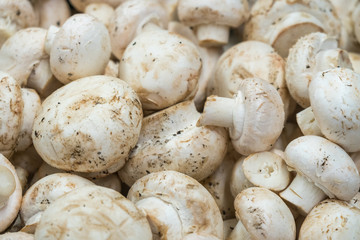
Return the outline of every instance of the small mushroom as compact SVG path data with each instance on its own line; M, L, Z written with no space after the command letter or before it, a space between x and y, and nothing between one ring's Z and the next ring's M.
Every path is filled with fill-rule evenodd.
M217 0L199 0L195 1L187 0L179 0L178 7L178 16L181 22L192 27L196 27L196 33L200 46L212 47L225 45L228 41L229 37L229 31L230 27L236 28L246 21L249 16L248 10L248 4L247 0L231 0L226 2Z
M101 22L108 28L110 24L111 20L111 19L115 13L115 11L113 7L108 4L98 2L100 3L91 3L88 5L86 7L84 11L85 13L95 17L97 19Z
M243 190L235 199L236 216L242 223L251 237L251 239L278 240L282 239L286 240L293 239L295 240L296 234L295 220L290 210L280 197L271 191L264 188L254 187Z
M5 158L1 153L0 155L0 183L1 181L0 190L0 232L3 232L6 228L10 226L17 216L18 212L20 208L22 197L22 191L20 182L15 169L11 162Z
M135 182L130 189L127 197L140 209L149 221L153 233L154 239L183 239L192 234L205 235L213 236L222 239L223 235L223 223L220 211L210 193L198 182L194 179L184 174L173 171L164 171L148 174Z
M0 236L0 240L34 240L34 236L33 234L29 234L24 232L7 232L1 235Z
M62 196L55 201L45 210L37 227L35 233L35 239L61 240L68 239L85 239L92 240L121 239L125 238L129 240L141 239L144 240L151 240L152 236L150 226L146 219L136 207L134 204L119 193L111 189L93 185L76 189Z
M252 7L249 21L245 24L244 33L244 40L258 40L272 45L277 52L283 57L288 56L288 51L296 42L299 38L313 32L324 32L328 34L332 37L338 38L340 35L341 23L336 14L331 3L327 0L299 1L277 0L258 0Z
M141 127L142 115L141 104L135 92L123 81L117 78L106 76L92 76L83 78L68 84L54 92L42 103L42 107L34 122L32 137L35 148L44 161L54 167L68 171L92 173L102 172L106 175L117 171L124 165L130 150L137 142Z
M297 103L304 108L309 107L310 103L308 92L309 85L318 72L330 69L330 68L343 67L352 69L352 65L348 53L344 50L337 48L337 40L323 33L316 32L305 36L299 39L296 43L290 50L286 65L286 81L290 94Z
M26 192L23 197L20 211L21 217L25 224L23 231L30 233L34 233L36 226L40 220L43 213L55 200L67 193L75 189L94 184L90 181L78 176L66 173L56 173L45 177L34 183ZM33 219L37 219L34 221Z
M39 27L47 29L52 25L59 27L69 18L71 14L70 11L70 7L67 2L66 0L34 0L33 2L35 12L36 12L39 18Z
M64 84L66 84L74 80L85 77L94 75L103 74L106 66L110 58L111 52L111 46L109 33L104 24L99 21L94 17L87 14L75 14L66 20L62 27L58 31L54 30L48 31L47 46L48 52L50 56L50 63L51 71L58 80Z
M200 181L211 175L218 167L221 163L226 153L228 140L228 136L224 128L214 127L196 127L196 123L200 116L195 107L193 101L187 101L175 105L171 107L148 116L143 119L139 140L131 152L125 166L118 172L121 180L130 186L138 179L152 172L156 172L166 170L171 170L178 171L190 176L199 181Z
M311 212L307 216L300 229L299 240L312 239L358 239L360 235L359 223L360 221L360 209L356 208L345 202L333 199L329 200L326 200L315 206Z
M360 187L360 178L359 173L353 161L347 153L342 148L326 139L318 136L301 136L289 143L285 150L286 157L285 161L289 167L298 173L292 182L280 195L282 198L296 206L300 213L305 216L319 202L328 196L331 198L335 197L341 200L350 200L358 191Z
M285 116L283 103L279 94L271 84L259 78L248 78L239 83L239 91L232 99L228 98L213 96L208 97L202 114L198 122L198 126L205 126L210 125L215 126L228 127L233 145L236 151L244 155L248 155L255 152L265 151L270 149L280 135L284 125Z
M232 195L234 198L242 191L246 189L254 186L246 177L243 168L243 163L246 157L244 156L240 157L239 157L235 163L233 170L231 174L230 183L230 188Z
M153 25L153 28L145 30L134 39L127 47L120 62L119 71L119 77L128 83L138 94L143 106L144 110L160 110L190 98L194 95L197 87L202 65L199 51L195 45L187 39L181 36L159 28Z

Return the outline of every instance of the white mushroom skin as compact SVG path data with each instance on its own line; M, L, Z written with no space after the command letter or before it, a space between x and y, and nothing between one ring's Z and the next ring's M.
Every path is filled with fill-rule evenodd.
M230 181L230 188L232 195L234 198L242 191L246 189L254 186L246 177L244 173L243 166L244 159L247 157L243 156L242 157L238 157L238 158L233 168Z
M0 235L0 240L34 240L34 236L33 234L29 234L24 232L7 232L5 233Z
M66 21L56 34L52 43L50 43L51 47L50 54L50 62L51 70L56 78L63 83L66 84L72 81L80 78L94 75L103 74L106 66L110 58L111 52L110 35L104 24L103 24L95 18L87 14L75 14L66 20Z
M126 1L127 0L71 0L69 1L74 8L80 12L84 12L87 5L94 3L104 3L109 5L115 8L119 5Z
M208 191L198 182L194 179L184 174L173 171L164 171L149 174L135 182L130 189L127 197L133 202L146 214L149 221L155 231L153 234L164 239L182 239L190 234L209 235L222 239L223 235L223 223L221 214L214 200ZM166 233L176 233L172 238Z
M108 27L110 23L111 19L115 13L115 12L114 8L109 5L105 3L92 3L88 5L87 5L85 9L85 13L93 16L99 20L101 22L108 28Z
M66 0L34 0L35 2L34 4L35 12L36 10L39 16L39 26L46 29L50 27L52 25L59 27L65 22L67 18L69 18L71 14L70 12L70 8Z
M127 47L120 62L119 71L120 78L127 82L138 94L143 106L144 110L160 110L187 99L195 94L196 89L201 71L202 64L199 51L192 42L181 36L156 27L155 29L146 30L137 36Z
M360 235L359 223L360 221L360 209L357 208L343 201L332 199L328 199L315 206L312 210L307 216L300 229L299 240L312 239L357 239Z
M255 187L253 188L249 188L241 192L235 199L236 216L241 221L252 238L252 239L283 240L295 239L296 233L295 221L291 212L289 209L279 196L267 189Z
M67 171L88 172L103 172L107 175L118 170L123 166L131 148L135 146L141 129L142 113L141 104L135 92L123 81L117 78L106 76L94 76L83 78L68 84L56 91L43 102L42 107L34 122L32 137L34 146L41 157L50 165Z
M35 239L61 240L70 239L87 239L92 240L123 239L126 235L126 239L133 240L141 239L146 240L151 240L152 236L149 224L132 202L131 202L119 193L111 189L93 185L76 189L64 195L51 204L44 212L35 232Z

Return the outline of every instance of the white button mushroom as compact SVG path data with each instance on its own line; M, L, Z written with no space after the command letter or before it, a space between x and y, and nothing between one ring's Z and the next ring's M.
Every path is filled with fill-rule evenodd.
M195 107L193 101L186 101L151 115L144 118L139 140L133 149L126 164L119 172L121 180L130 186L138 179L151 172L170 170L178 171L188 175L200 181L212 174L221 163L225 155L228 141L228 136L224 128L210 127L196 127L196 123L200 116Z
M353 161L347 153L342 148L326 139L318 136L303 136L294 140L286 147L285 152L286 156L285 160L288 165L298 173L295 178L285 191L280 193L281 197L296 206L302 215L306 215L315 205L327 196L333 198L335 197L342 200L350 200L358 191L360 187L360 178L359 173Z
M278 53L283 57L288 56L288 51L291 47L301 37L313 32L325 32L331 36L338 38L340 35L341 23L336 14L331 3L326 0L314 0L310 2L304 1L272 0L258 0L251 9L251 15L249 21L245 24L244 35L245 40L257 40L265 42L273 46Z
M104 3L109 5L115 8L122 3L128 1L126 0L70 0L71 5L78 11L80 12L84 12L87 5L94 3Z
M197 37L201 46L219 46L224 45L228 42L229 36L229 31L230 27L237 28L249 17L247 0L230 0L226 1L212 0L199 0L195 1L189 0L179 0L178 7L178 14L180 21L189 26L196 27L196 31Z
M157 110L165 108L192 97L195 93L201 71L202 64L199 51L193 43L187 39L179 35L166 31L154 26L154 28L148 29L137 36L127 47L120 62L119 73L120 78L129 83L137 93L145 110Z
M57 90L42 103L42 108L35 120L32 135L34 146L41 157L50 165L65 170L91 173L104 171L105 175L115 172L123 166L131 148L135 146L141 129L142 113L141 104L135 92L122 80L107 76L92 76L72 82Z
M80 78L94 75L103 74L106 66L110 58L111 50L110 35L104 24L103 24L95 18L87 14L76 14L67 19L60 29L55 34L54 38L48 38L47 43L49 50L51 71L58 80L65 84Z
M246 157L243 156L238 158L233 168L233 170L231 174L230 184L230 188L232 195L234 198L242 191L246 189L254 186L246 177L244 173L243 167L243 163Z
M360 221L360 210L343 201L335 200L326 200L314 207L314 208L307 216L300 229L299 236L299 240L312 239L359 239L360 233L359 225Z
M228 127L234 148L241 154L246 155L256 152L265 151L270 149L280 135L284 125L285 116L283 103L279 94L271 84L259 78L249 78L239 83L239 90L233 99L214 96L208 97L203 111L197 124L205 126L208 125Z
M96 18L101 22L108 28L111 21L111 19L115 13L115 12L114 8L109 5L105 3L92 3L88 5L87 5L84 11L85 13L95 17Z
M305 36L299 39L294 46L290 49L286 64L286 81L290 94L298 104L304 108L308 107L310 103L308 92L308 88L313 78L318 72L338 67L352 68L351 62L348 53L345 51L337 48L337 40L323 33L316 32Z
M263 188L254 187L243 190L235 199L235 203L236 215L251 236L251 239L278 240L282 239L285 240L295 239L296 234L295 221L293 216L289 209L279 196L267 189Z
M127 197L144 213L152 227L152 232L156 239L177 239L181 240L191 234L210 235L222 239L223 233L223 223L221 214L214 200L208 191L198 182L194 179L184 174L173 171L163 171L149 174L143 177L134 183L130 189Z
M111 189L93 185L76 189L62 196L52 203L44 212L35 232L35 239L61 240L70 239L104 240L108 239L151 240L152 236L150 226L146 219L135 206L134 204L119 193Z
M18 212L20 208L22 197L22 191L20 182L15 169L13 165L0 153L0 183L1 181L0 190L0 232L3 232L6 228L10 226L10 225L17 216Z
M0 240L34 240L34 236L33 234L29 234L24 232L7 232L7 233L0 235Z
M52 25L59 27L65 22L67 18L69 18L71 14L70 12L70 8L66 0L33 0L34 3L33 3L35 11L38 14L39 18L39 27L47 29L48 28Z

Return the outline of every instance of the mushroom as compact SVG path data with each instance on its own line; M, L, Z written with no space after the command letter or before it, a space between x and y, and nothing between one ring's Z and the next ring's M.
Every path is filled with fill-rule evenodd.
M254 187L243 190L235 199L236 216L242 223L251 237L251 239L259 239L278 240L282 239L286 240L291 239L295 240L296 232L295 221L291 212L287 206L280 197L271 191L264 188Z
M311 104L310 110L305 108L304 113L300 112L297 116L299 126L302 130L303 128L302 118L313 118L316 120L306 124L305 126L311 129L317 127L326 138L339 145L347 152L355 152L360 151L360 110L357 105L360 101L360 74L356 73L350 69L342 68L335 68L318 73L315 78L311 81L309 88L309 96ZM302 132L307 135L305 131Z
M108 28L110 24L111 20L111 19L115 13L115 11L113 7L108 4L98 2L100 3L91 3L88 5L86 7L84 11L85 13L93 16L101 22Z
M226 153L228 140L228 136L224 128L214 127L196 127L196 123L200 116L195 107L194 102L190 101L186 101L175 105L171 107L153 114L144 118L142 123L142 127L139 139L135 147L133 148L125 165L119 172L119 176L123 182L130 186L138 179L152 172L167 170L179 171L200 181L211 175L218 167L221 163Z
M258 0L252 7L249 21L245 24L244 33L244 40L256 40L268 43L283 57L288 56L288 51L296 42L299 38L313 32L324 32L328 34L332 37L338 38L340 35L341 23L336 14L331 3L326 0L300 1L276 0Z
M122 4L117 7L108 27L110 35L111 41L112 51L115 56L120 60L126 48L137 35L142 32L143 28L148 24L152 25L153 24L159 25L161 27L167 27L168 22L167 13L163 5L162 6L158 0L153 1L143 0L127 0Z
M223 235L223 223L220 211L210 193L198 182L194 179L184 174L173 171L164 171L160 172L152 173L141 178L134 183L129 190L127 198L131 200L141 212L145 215L149 222L153 233L154 239L186 239L190 234L209 235L222 239Z
M246 157L244 156L240 157L239 157L235 163L235 164L232 171L230 181L230 190L234 198L242 191L246 189L254 186L246 177L243 168L243 163Z
M301 136L289 143L285 150L286 157L285 161L290 168L298 173L292 183L279 195L284 199L297 207L301 215L305 215L309 213L312 208L319 202L328 196L331 198L335 197L341 200L350 200L358 191L360 187L360 178L359 173L353 161L347 153L342 148L326 139L318 136Z
M23 231L30 233L34 233L36 226L40 220L43 213L54 201L69 192L75 189L94 184L90 181L78 176L66 173L56 173L45 177L34 183L26 192L23 197L21 206L20 211L21 217L25 225Z
M10 226L13 221L17 216L18 212L20 208L22 197L22 191L20 182L15 169L11 162L7 159L0 153L0 183L1 181L0 190L0 232L3 232L6 228Z
M239 221L236 219L231 219L230 221L228 220L224 221L224 229L227 224L231 224L230 226L230 230L227 234L226 236L224 233L224 239L229 240L239 240L237 239L246 240L251 240L251 237L244 226L241 221Z
M34 146L43 160L52 166L63 170L90 173L102 172L104 176L117 171L124 165L129 153L130 149L134 147L140 134L142 115L141 104L135 92L123 81L117 78L106 76L92 76L83 78L68 84L54 92L42 103L42 107L34 122L32 137Z
M202 114L198 122L198 126L205 126L210 125L215 126L228 127L233 145L236 151L244 155L248 155L255 152L265 151L270 149L280 135L284 125L285 114L284 113L284 106L280 96L274 87L269 83L259 78L248 78L239 83L239 90L233 99L228 98L213 96L208 97Z
M319 72L332 68L341 67L352 69L351 61L347 52L337 48L337 40L323 33L316 32L305 36L299 39L294 46L290 49L286 64L286 83L290 93L293 98L301 107L305 108L310 106L310 102L308 92L308 88L315 75Z
M236 28L246 21L249 16L248 10L248 4L247 0L238 0L226 1L226 2L218 0L199 0L195 1L187 0L179 0L178 7L178 16L180 21L186 25L197 28L195 30L200 46L212 47L225 45L228 41L229 37L229 31L230 27Z
M208 89L208 93L217 95L223 97L231 97L236 93L239 88L239 84L247 78L260 78L268 82L275 87L280 95L284 105L286 116L292 111L291 109L290 96L286 86L285 75L285 61L271 46L265 43L257 41L243 41L230 48L221 56L216 65L213 86L212 88Z
M11 0L2 0L0 3L0 46L10 37L14 34L21 29L30 27L35 26L39 23L31 3L27 0L19 0L15 1Z
M356 208L345 202L333 199L328 199L315 206L307 216L301 227L299 235L299 240L312 239L357 239L360 235L359 223L360 221L360 209Z
M274 153L270 152L258 152L250 155L244 159L243 164L243 170L246 177L252 184L258 187L263 187L275 192L282 191L287 187L290 182L291 178L290 173L287 169L287 166L282 158L278 155Z
M360 74L360 55L359 53L349 52L349 57L351 61L353 68L353 69L355 72Z
M66 20L62 26L57 32L55 27L48 31L46 46L46 48L50 56L50 63L51 71L58 80L64 84L66 84L74 80L85 77L94 75L103 74L106 66L110 58L111 52L111 46L109 33L104 24L99 21L94 17L87 14L75 14Z
M357 1L356 7L353 9L352 18L353 19L351 19L354 24L354 33L356 38L359 44L360 42L360 24L358 20L360 16L360 5Z
M138 94L143 106L144 110L160 110L190 98L195 94L202 65L199 51L193 43L187 39L179 35L161 29L154 25L152 25L141 33L129 44L124 53L120 62L119 71L120 78L130 84Z
M96 3L102 3L107 4L114 8L115 8L124 2L129 1L127 0L69 0L70 4L78 11L80 12L84 12L86 8L89 4Z
M1 235L0 236L0 240L34 240L34 236L35 235L22 232L7 232Z
M71 14L70 12L70 8L66 0L34 0L33 3L36 12L39 18L40 24L39 22L39 27L46 29L47 29L52 25L59 27L69 18Z
M125 238L131 240L139 239L150 240L152 239L151 229L146 219L135 206L134 204L119 193L111 189L93 185L76 189L64 195L56 200L45 210L37 227L35 233L35 239L47 239L51 240L68 239L86 239L90 240L121 239Z

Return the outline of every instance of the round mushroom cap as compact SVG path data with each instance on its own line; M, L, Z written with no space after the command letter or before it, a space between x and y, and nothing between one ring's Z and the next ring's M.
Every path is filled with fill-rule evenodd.
M355 152L360 151L360 111L359 107L360 99L360 74L356 73L350 69L342 68L335 68L323 72L319 72L310 84L309 89L309 96L314 115L322 134L328 139L338 144L347 152Z
M62 87L49 96L43 103L40 111L34 121L32 137L34 146L41 157L51 166L68 171L87 172L95 172L106 171L113 167L112 172L116 171L124 165L130 150L135 146L140 133L142 117L142 111L140 102L135 92L123 81L117 78L106 76L92 76L77 80Z
M239 89L239 84L247 78L251 78L255 77L263 79L273 85L279 93L285 106L285 111L289 110L290 95L287 89L285 78L285 61L271 46L265 43L257 41L244 41L232 47L224 53L218 61L216 66L213 90L212 94L224 97L232 97Z
M202 64L199 51L193 43L180 35L156 28L152 30L148 30L138 35L128 46L125 51L119 67L119 74L120 78L126 81L138 94L143 106L144 110L158 110L168 107L184 100L195 94L196 89L201 71Z
M0 236L0 240L34 240L34 236L33 234L29 234L24 232L7 232L1 235Z
M91 181L73 174L63 173L55 173L47 176L34 183L26 192L23 197L21 208L20 212L22 220L26 223L30 218L39 212L44 211L50 204L63 195L75 189L89 185L94 185Z
M92 3L104 3L109 5L115 8L127 0L70 0L71 5L78 11L83 13L86 7L86 6Z
M155 24L161 27L167 27L168 23L168 17L165 8L161 5L159 1L137 0L133 0L129 1L126 1L115 9L115 13L110 21L109 28L110 36L113 54L120 60L126 48L130 43L143 29L146 24L150 22Z
M128 160L125 165L119 172L121 180L130 186L138 179L146 175L151 172L170 170L181 172L194 178L199 181L203 180L214 172L221 163L226 153L228 138L227 132L224 128L216 127L197 127L196 124L201 114L195 108L194 102L190 101L185 101L146 117L143 119L141 132L138 142L131 152Z
M360 235L359 223L360 221L360 209L350 205L346 202L333 199L328 199L323 201L313 208L307 216L305 220L301 226L299 234L299 240L310 239L358 239Z
M8 74L4 72L0 72L0 109L1 119L0 124L1 128L0 133L1 140L0 149L0 153L6 157L10 157L13 153L17 144L17 140L21 130L24 103L22 97L21 89L20 86L13 77Z
M290 210L279 196L268 189L256 187L252 187L244 190L239 194L237 196L234 203L237 217L243 224L247 231L251 236L252 239L257 239L278 240L285 239L283 240L293 239L295 240L296 234L295 220Z
M269 150L280 135L284 126L285 117L284 106L279 94L271 84L259 78L249 78L240 82L238 96L235 96L238 102L238 106L244 105L244 112L243 116L238 116L235 112L233 116L234 126L229 129L232 142L235 150L244 155L248 155L252 153Z
M193 233L201 235L210 235L222 239L223 233L223 221L219 210L214 199L208 191L198 182L194 179L184 174L173 171L163 171L149 174L136 181L129 190L127 198L136 204L144 201L155 202L152 200L157 200L163 204L168 205L171 213L175 212L175 216L171 215L172 218L179 219L180 226L176 225L171 227L179 229L179 239ZM157 226L158 229L163 229L164 232L175 230L171 228L167 229L173 223L169 221L164 225ZM157 220L152 218L152 221ZM147 214L151 215L152 213Z
M297 138L289 143L285 149L286 161L287 165L296 170L298 174L300 174L312 182L327 195L332 198L335 197L342 200L350 200L358 191L360 187L360 176L355 164L351 158L341 147L322 137L309 135Z
M178 7L178 16L181 22L189 26L196 26L202 24L211 24L224 25L233 27L237 27L247 20L249 16L249 12L247 0L228 0L224 1L214 0L199 0L195 1L189 0L179 0Z
M75 14L66 20L63 25L56 34L55 38L50 50L50 64L51 70L55 77L61 82L65 84L80 78L94 75L103 74L111 54L111 46L109 33L104 24L99 21L94 17L87 14Z
M138 239L152 239L151 229L147 220L138 210L132 202L128 200L118 192L111 189L93 185L76 189L64 195L51 204L44 212L35 232L35 239L61 240L70 239L86 239L90 240L123 239L133 240Z

